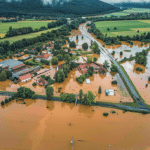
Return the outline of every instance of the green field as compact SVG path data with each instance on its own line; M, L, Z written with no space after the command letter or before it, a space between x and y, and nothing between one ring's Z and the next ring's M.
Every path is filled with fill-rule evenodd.
M139 34L146 32L150 32L150 21L148 20L131 20L127 21L100 21L95 23L97 29L99 29L103 34L107 34L109 36L115 36L119 35L126 36L128 35L131 36ZM114 27L118 28L116 29L118 30L114 30ZM107 31L107 28L111 29L109 30L111 31ZM139 33L137 33L137 30L139 30Z
M10 41L8 42L12 43L16 41L21 40L24 38L26 39L35 37L41 35L43 33L48 33L46 32L51 31L56 29L58 28L54 28L50 29L38 32L34 33L33 33L22 35L17 36L8 38L0 39L0 42L6 41Z
M146 13L144 12L150 13L150 9L148 8L129 8L129 9L117 12L107 14L103 15L97 15L100 16L106 17L105 16L109 17L113 15L114 16L119 16L117 17L122 16L130 15L132 13ZM96 15L95 17L97 17Z
M12 22L4 23L0 22L0 34L4 34L8 32L6 31L8 31L10 26L12 26L12 28L17 28L28 27L32 27L33 29L38 28L38 29L42 26L46 26L47 28L47 24L50 22L52 22L52 20L47 20L49 21L24 21Z

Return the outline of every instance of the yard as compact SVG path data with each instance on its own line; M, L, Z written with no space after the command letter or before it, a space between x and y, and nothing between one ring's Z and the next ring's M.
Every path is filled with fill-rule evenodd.
M116 36L120 35L125 36L131 36L139 34L140 35L141 33L148 32L150 31L150 21L148 20L131 20L127 21L100 21L95 23L95 24L98 30L99 29L103 34L107 34L109 36ZM108 32L107 28L111 29ZM118 29L114 30L114 28L115 27ZM136 32L139 30L139 33Z

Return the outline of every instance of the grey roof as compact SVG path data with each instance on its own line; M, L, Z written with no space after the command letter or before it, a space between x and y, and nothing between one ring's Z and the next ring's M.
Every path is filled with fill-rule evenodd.
M3 67L9 66L9 68L10 68L23 64L23 62L17 60L9 59L1 62L0 61L0 65L1 63Z

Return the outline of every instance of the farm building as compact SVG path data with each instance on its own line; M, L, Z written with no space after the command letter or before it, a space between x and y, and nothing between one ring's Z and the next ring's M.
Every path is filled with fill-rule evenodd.
M19 77L19 79L21 82L25 82L31 79L32 75L30 73Z
M5 70L9 70L13 72L16 72L22 70L26 68L26 65L22 62L17 60L9 59L1 62L0 63L4 69Z

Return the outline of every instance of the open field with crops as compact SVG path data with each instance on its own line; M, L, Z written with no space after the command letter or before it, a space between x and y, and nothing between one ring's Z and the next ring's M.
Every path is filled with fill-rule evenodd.
M53 28L51 29L50 29L38 32L34 33L33 33L22 35L17 36L8 38L0 39L0 42L6 41L10 41L8 42L12 43L16 41L21 40L24 38L26 39L35 37L41 35L43 33L47 33L49 30L49 32L58 28Z
M52 20L47 20L49 21L24 21L12 22L4 23L0 22L0 34L6 34L9 29L10 26L12 26L12 28L17 28L28 27L32 27L34 29L38 28L38 29L43 26L46 26L47 28L47 24L50 22L52 22Z
M131 36L139 34L146 32L150 32L150 21L148 20L130 20L128 21L100 21L95 23L95 24L98 30L99 29L103 34L107 34L109 36L115 36L119 35L126 36L128 35ZM107 28L111 29L108 32ZM114 28L115 27L118 29L114 30ZM136 32L139 30L139 33Z

